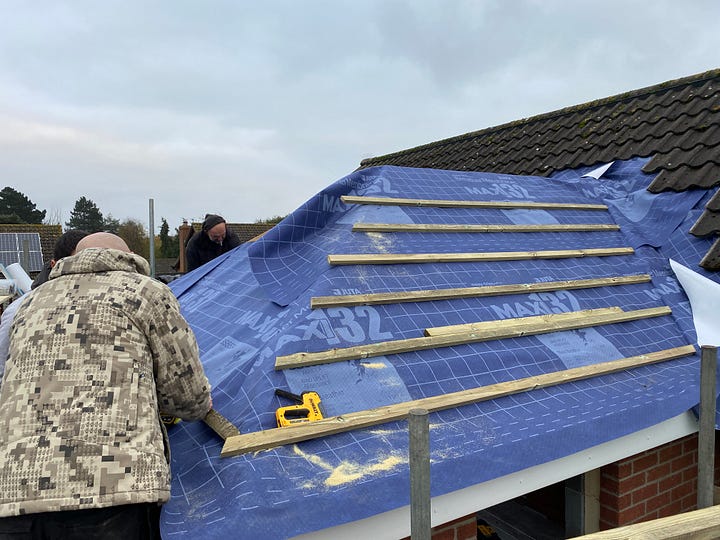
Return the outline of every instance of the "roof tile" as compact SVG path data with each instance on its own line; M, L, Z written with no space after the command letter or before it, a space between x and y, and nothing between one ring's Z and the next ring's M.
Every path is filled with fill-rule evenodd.
M391 165L494 172L512 174L545 176L559 170L639 157L652 157L642 170L657 175L647 190L655 193L668 190L709 189L720 184L720 68L707 72L544 114L442 140L386 155L362 160L360 168L382 165ZM693 229L693 234L712 234L717 232L716 217L709 212L720 211L720 201L714 198ZM702 266L713 264L712 248ZM720 261L720 247L715 248L717 252Z
M714 242L710 249L703 258L700 263L700 266L707 270L711 270L713 271L720 270L720 238Z

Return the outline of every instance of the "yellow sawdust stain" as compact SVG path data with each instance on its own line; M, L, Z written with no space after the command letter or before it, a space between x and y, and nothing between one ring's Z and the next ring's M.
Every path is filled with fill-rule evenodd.
M398 456L389 456L380 462L369 465L362 465L355 463L343 463L334 469L331 474L325 481L325 485L330 486L336 486L352 482L373 474L390 470L404 462Z
M385 235L381 233L373 232L369 232L365 234L367 234L370 239L373 246L378 252L386 253L390 251L393 246L393 241L390 237Z
M363 362L360 364L363 368L372 369L384 369L387 367L385 364L378 362Z
M389 456L378 462L366 465L349 462L343 462L337 466L333 466L318 456L305 453L295 444L294 449L295 454L304 458L314 465L328 472L328 476L322 483L327 487L335 487L349 483L377 473L389 471L401 464L407 461L399 456L393 455ZM312 485L306 484L302 487L310 488Z

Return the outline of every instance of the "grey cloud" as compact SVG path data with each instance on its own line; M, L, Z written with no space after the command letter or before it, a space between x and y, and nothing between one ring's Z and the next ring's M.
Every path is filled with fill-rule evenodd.
M289 212L325 186L356 168L363 157L385 153L718 67L716 51L720 42L715 23L720 7L715 1L551 0L459 0L271 1L98 1L49 2L4 2L0 28L0 174L43 208L62 208L66 215L79 195L91 196L106 214L144 218L148 197L156 197L157 215L166 215L174 227L181 217L194 218L212 209L237 222Z

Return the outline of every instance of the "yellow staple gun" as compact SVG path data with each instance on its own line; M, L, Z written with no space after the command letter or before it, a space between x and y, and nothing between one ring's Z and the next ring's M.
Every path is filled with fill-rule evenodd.
M275 395L289 399L296 403L296 405L281 407L276 410L276 419L278 427L286 427L294 424L315 421L323 419L323 415L320 406L321 400L319 394L313 391L308 391L304 392L300 395L295 394L279 389L275 389Z

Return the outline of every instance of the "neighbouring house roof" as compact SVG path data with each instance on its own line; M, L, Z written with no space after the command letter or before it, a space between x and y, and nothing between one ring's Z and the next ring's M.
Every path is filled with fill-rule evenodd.
M227 223L228 227L235 232L240 240L241 244L256 240L274 226L272 224L254 223ZM180 238L184 243L185 247L191 237L202 230L202 222L192 222L190 225L191 229L187 233L186 237L182 231ZM178 272L185 273L185 267L181 265L181 257L178 257L170 267L173 272L162 272L168 274ZM183 227L187 227L187 222L184 222Z
M274 226L273 224L255 223L227 223L228 227L237 234L240 239L241 243L244 243L255 239L269 230ZM202 223L193 222L192 226L195 232L198 232L202 230Z
M636 157L651 157L641 170L656 176L647 189L653 193L694 189L709 189L720 184L720 68L637 90L441 140L413 148L363 160L360 168L384 165L494 172L510 174L548 176L557 171ZM720 195L715 194L690 232L697 236L707 236L720 234ZM700 265L707 270L720 270L720 238L707 252Z
M62 229L61 225L32 224L0 224L0 233L35 233L39 234L42 253L43 258L43 262L51 260L53 255L55 241L62 235Z

